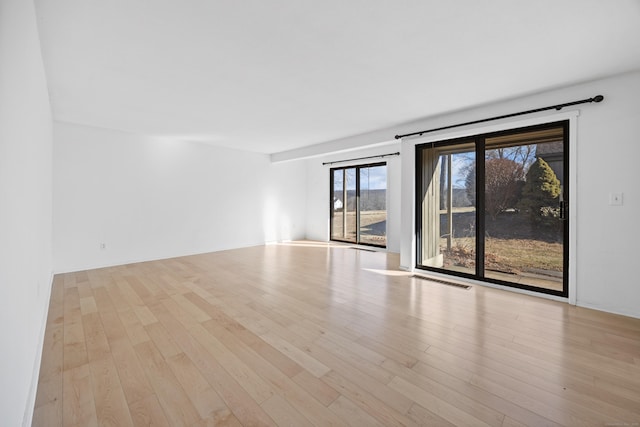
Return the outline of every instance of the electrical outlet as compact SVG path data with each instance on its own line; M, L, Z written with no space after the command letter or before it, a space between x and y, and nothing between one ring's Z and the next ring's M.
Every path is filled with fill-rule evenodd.
M106 248L106 243L102 242L99 245L99 246L101 250L105 250Z
M609 196L609 205L614 206L619 206L623 205L623 193L610 193Z

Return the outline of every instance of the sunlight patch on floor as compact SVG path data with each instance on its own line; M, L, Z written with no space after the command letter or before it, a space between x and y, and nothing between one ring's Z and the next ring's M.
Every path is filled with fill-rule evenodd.
M412 275L412 273L405 271L393 270L371 269L367 268L363 268L363 270L378 274L389 276L403 276L408 277Z

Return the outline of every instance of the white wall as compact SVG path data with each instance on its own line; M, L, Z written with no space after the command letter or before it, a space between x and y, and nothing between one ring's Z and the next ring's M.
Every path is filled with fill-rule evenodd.
M3 0L0 4L0 339L1 346L0 367L0 424L7 426L30 425L34 402L51 281L51 114L33 3L20 0Z
M306 236L310 240L329 241L329 230L330 170L331 166L321 164L326 162L393 153L400 151L401 147L400 142L395 142L374 148L344 152L305 160L307 172L307 184L306 199L307 207ZM400 160L399 156L380 158L335 164L333 167L337 167L380 162L385 161L387 165L387 249L390 252L400 252L400 212L401 188L400 183L401 177Z
M381 130L339 141L352 150L355 144L377 144L387 141L395 135L512 113L591 97L600 94L606 97L601 104L583 104L562 111L579 110L577 121L576 177L577 185L573 190L576 201L572 213L576 215L576 289L574 297L577 304L611 312L640 317L640 289L637 285L637 266L640 208L640 119L640 102L636 99L640 91L640 72L635 72L516 99ZM393 169L401 169L400 177L390 182L390 192L401 191L400 208L390 206L394 211L401 210L399 217L390 218L390 227L400 227L400 244L395 231L390 231L390 250L400 246L402 264L410 268L415 264L413 227L414 207L414 142L408 140L401 143L402 159L394 160ZM307 212L307 237L325 241L328 237L328 215L326 204L329 196L327 167L319 166L323 159L302 160L308 164ZM275 159L288 159L297 154L315 155L325 147L327 153L337 149L334 141L309 148L303 153L280 153ZM440 132L443 137L475 133L479 126ZM624 206L609 206L608 199L611 192L624 192ZM350 151L330 158L358 157ZM554 110L531 117L554 114ZM387 151L382 147L371 150Z
M575 216L575 238L577 246L573 256L576 262L575 293L569 297L578 305L640 318L640 289L636 284L637 239L640 234L637 218L640 214L640 169L637 164L640 159L640 147L637 136L640 131L640 104L636 101L640 90L640 72L635 72L501 103L439 118L429 123L422 123L417 130L514 112L588 98L600 94L606 97L601 104L585 104L566 109L562 111L578 110L577 125L576 162L572 165L576 173L576 186L572 189L575 199L570 213ZM403 208L411 203L410 209L403 210L403 221L410 222L413 215L413 188L403 187ZM402 246L402 259L413 262L411 229L405 227ZM609 193L624 192L624 206L609 206ZM402 171L406 182L413 179L413 166ZM411 149L404 149L405 162L413 164ZM559 114L553 110L533 116L537 118ZM455 130L456 135L476 133L476 130ZM506 123L516 123L524 118L507 119ZM443 138L453 136L450 131L442 131ZM402 144L412 146L415 142L408 140Z
M640 317L640 288L638 284L638 263L640 230L640 101L640 72L586 85L583 92L601 92L606 98L602 104L584 109L578 119L577 184L577 299L579 305ZM624 198L622 206L609 206L609 194L613 192L623 192Z
M305 165L291 163L272 165L267 155L215 147L201 143L155 138L116 131L56 122L54 126L54 268L56 272L70 271L262 244L269 241L304 238L305 205L297 199L305 190ZM101 250L100 243L107 245Z

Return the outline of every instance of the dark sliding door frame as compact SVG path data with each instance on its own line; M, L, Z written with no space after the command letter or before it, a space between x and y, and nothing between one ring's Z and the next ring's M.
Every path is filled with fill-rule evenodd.
M568 297L569 271L569 204L571 188L569 186L570 177L569 164L569 136L570 120L562 120L538 125L522 127L487 133L446 140L437 141L416 145L415 154L415 204L416 268L464 278L472 279L494 284L512 287L562 297ZM563 206L563 282L561 291L485 277L484 271L485 249L485 233L486 229L485 218L485 141L490 138L520 133L549 129L563 127L563 198L565 202ZM476 255L475 274L449 270L443 268L421 265L424 234L429 230L422 230L423 216L422 207L423 151L434 148L447 147L453 147L457 145L471 142L475 142L476 168L476 244L475 251Z
M330 200L329 204L330 232L330 240L334 241L384 248L386 248L386 245L381 245L365 242L361 242L360 235L360 169L363 169L372 167L387 166L387 162L379 162L375 163L352 165L330 168ZM334 172L338 170L342 170L344 183L346 180L346 169L355 169L355 184L356 198L355 203L356 217L356 240L354 241L343 239L338 239L333 237L333 225L334 203L333 197L334 187ZM348 198L345 191L343 194L344 203L343 208L343 216L347 206ZM342 188L346 189L346 184L344 184Z

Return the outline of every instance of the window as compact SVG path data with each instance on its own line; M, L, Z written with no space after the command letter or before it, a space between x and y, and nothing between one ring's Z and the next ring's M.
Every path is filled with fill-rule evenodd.
M425 144L416 146L417 186L417 267L560 296L567 296L568 234L568 160L568 121L548 124Z
M373 164L338 168L332 168L330 172L330 186L331 190L330 211L330 235L332 240L361 244L386 247L386 225L387 213L386 209L387 183L387 170L386 163Z

